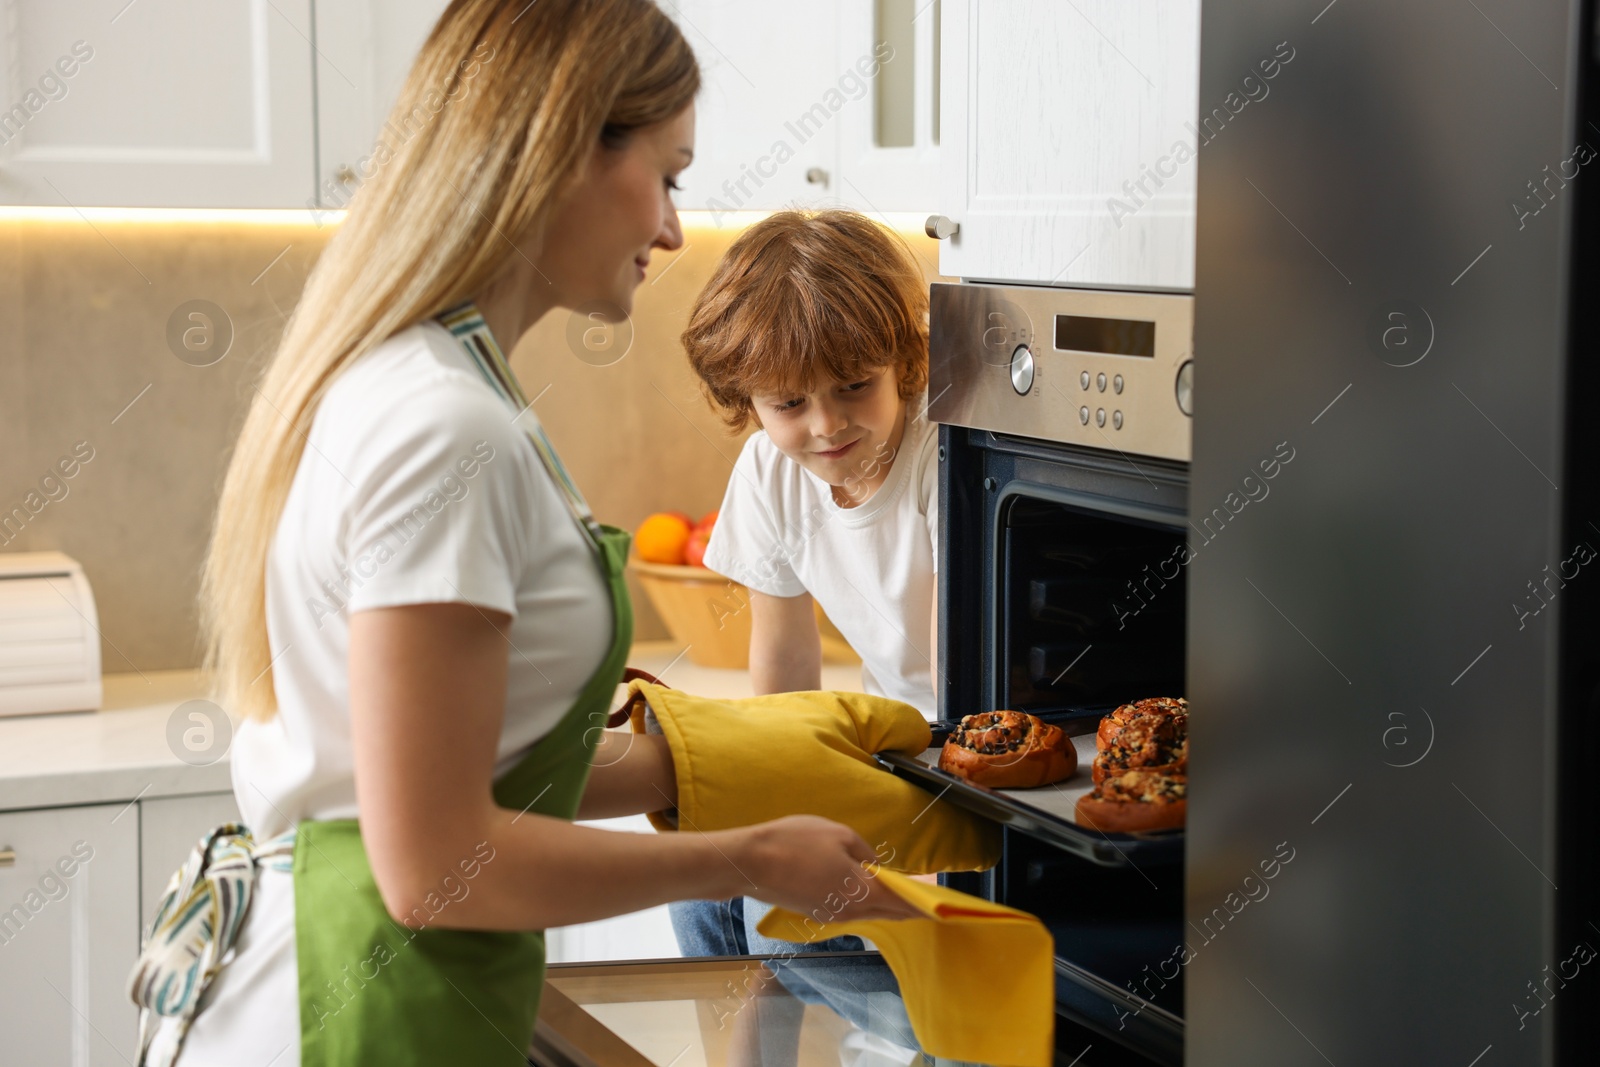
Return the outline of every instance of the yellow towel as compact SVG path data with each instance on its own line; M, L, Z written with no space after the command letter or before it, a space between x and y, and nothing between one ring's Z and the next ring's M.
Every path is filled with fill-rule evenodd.
M818 923L789 910L775 908L757 924L761 934L789 941L810 942L852 933L875 943L896 976L912 1027L923 1051L934 1056L1006 1067L1051 1067L1053 1046L1054 1000L1053 939L1041 922L1027 913L880 869L874 891L889 889L915 906L926 918Z
M640 680L630 683L631 722L636 732L647 732L646 703L667 740L674 760L678 789L677 820L683 830L704 832L746 826L794 814L815 814L849 825L868 841L883 866L916 874L985 869L999 861L1000 837L996 824L937 799L927 791L882 769L871 756L889 750L915 755L927 749L932 737L927 723L911 705L862 693L802 692L732 700L702 698ZM650 816L659 831L678 829L667 817Z

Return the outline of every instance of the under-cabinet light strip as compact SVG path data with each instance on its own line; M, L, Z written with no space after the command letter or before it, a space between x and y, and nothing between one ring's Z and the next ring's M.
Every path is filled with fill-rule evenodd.
M33 221L54 222L90 221L95 222L161 224L231 224L317 227L338 224L346 213L339 210L106 207L24 206L0 206L0 223ZM679 211L682 226L697 230L737 230L767 217L770 212L752 211L713 212L700 210ZM925 216L917 213L892 212L872 215L898 231L921 232Z

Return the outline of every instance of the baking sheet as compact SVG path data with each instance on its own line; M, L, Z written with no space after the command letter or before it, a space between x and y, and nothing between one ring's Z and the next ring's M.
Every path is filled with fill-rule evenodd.
M1092 789L1092 764L1095 754L1095 731L1106 709L1084 709L1040 715L1044 719L1061 727L1072 740L1080 761L1077 772L1063 783L1032 789L990 790L937 768L945 736L954 721L935 723L933 744L916 758L888 751L876 757L884 766L935 795L1027 835L1047 842L1099 865L1114 867L1152 863L1177 863L1183 860L1185 832L1181 829L1131 833L1107 833L1076 823L1075 802Z
M1075 808L1077 800L1092 790L1091 766L1096 754L1095 734L1091 733L1071 738L1077 753L1079 767L1071 778L1057 784L1027 789L996 789L989 792L1040 810L1066 822L1076 823ZM918 761L931 768L937 768L943 744L936 744L917 757Z

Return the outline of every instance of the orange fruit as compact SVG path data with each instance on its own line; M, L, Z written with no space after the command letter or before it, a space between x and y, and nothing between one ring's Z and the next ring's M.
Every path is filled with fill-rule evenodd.
M685 550L691 531L689 522L680 514L668 513L655 513L646 518L635 531L634 540L635 549L641 560L654 563L682 565L685 561Z

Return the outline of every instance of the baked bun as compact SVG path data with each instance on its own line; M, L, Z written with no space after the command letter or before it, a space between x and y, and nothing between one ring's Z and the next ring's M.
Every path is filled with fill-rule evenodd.
M1142 710L1155 710L1187 716L1189 708L1186 699L1179 698L1156 697L1143 699L1133 702L1131 707Z
M1184 826L1186 818L1186 776L1161 774L1142 770L1132 770L1105 778L1089 793L1079 799L1076 806L1076 819L1079 824L1103 832L1137 832L1179 828Z
M1130 722L1141 719L1164 718L1170 719L1180 734L1186 735L1188 708L1186 700L1179 698L1148 698L1121 705L1101 720L1097 740L1101 748L1107 743L1110 731Z
M1165 775L1185 775L1187 770L1187 703L1180 698L1152 698L1121 706L1101 720L1096 734L1097 754L1092 766L1092 779L1096 786L1111 776L1130 770L1142 770Z
M1070 777L1077 770L1077 754L1072 742L1059 727L1045 723L1031 714L1008 710L965 716L945 742L939 760L939 768L991 789L1027 788L1055 783Z

